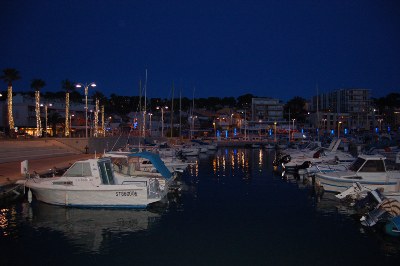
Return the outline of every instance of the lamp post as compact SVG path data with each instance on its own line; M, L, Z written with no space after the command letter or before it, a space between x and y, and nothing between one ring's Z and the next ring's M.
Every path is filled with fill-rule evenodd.
M151 137L152 127L152 116L153 114L152 113L148 113L149 117L149 123L150 135Z
M96 84L93 82L92 82L88 84L87 83L83 84L82 83L78 83L74 86L77 88L81 88L84 87L85 99L85 119L86 121L85 126L86 134L86 138L88 138L88 88L91 87L96 87Z
M216 134L216 125L215 118L213 122L214 133L215 137L217 137Z
M168 106L161 107L157 106L159 107L156 107L156 109L161 109L161 116L162 114L161 118L162 128L161 136L164 137L164 133L163 135L164 129L164 109L168 109Z
M380 125L379 130L381 133L382 129L382 123L383 119L379 118L381 119L378 119Z
M322 119L324 127L324 130L326 130L326 125L327 119L325 118L323 119Z
M342 122L340 120L338 123L338 139L340 136L340 126Z
M69 119L70 125L70 127L69 128L71 132L70 131L69 137L71 137L72 133L72 117L74 117L74 114L71 114L70 117L70 121Z
M47 123L48 119L47 121L48 113L48 106L50 106L51 108L52 104L50 103L46 104L40 104L40 106L45 108L45 137L47 137L47 127L48 121Z
M296 119L292 119L292 123L293 121L292 126L293 124L292 128L293 134L292 135L292 139L294 139L293 135L294 133L294 128L295 130L294 126L295 122Z
M276 137L276 127L277 123L275 120L274 125L274 140L275 144L277 140Z

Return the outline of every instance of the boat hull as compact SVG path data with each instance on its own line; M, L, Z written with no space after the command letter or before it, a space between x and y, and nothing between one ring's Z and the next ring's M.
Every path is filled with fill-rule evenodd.
M126 185L101 185L93 189L75 189L66 187L54 188L39 187L27 184L26 186L30 189L37 200L50 204L63 206L80 207L91 207L134 208L145 208L150 204L161 200L161 196L158 195L148 196L146 187L142 188L133 188Z
M365 186L372 190L379 188L383 188L385 193L390 192L398 192L400 188L400 180L374 180L352 179L342 178L325 175L320 173L315 175L316 185L323 186L325 191L336 192L342 192L344 191L353 185L353 183L357 182L364 186Z

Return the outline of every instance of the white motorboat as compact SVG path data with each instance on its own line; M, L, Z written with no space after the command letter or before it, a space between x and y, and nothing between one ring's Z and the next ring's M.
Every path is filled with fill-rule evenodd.
M354 161L355 157L348 153L339 151L326 151L322 148L315 153L312 157L304 156L293 158L288 162L282 164L285 170L289 172L298 172L299 169L304 169L308 168L312 165L322 164L339 165L348 165Z
M199 140L195 139L193 140L191 140L191 142L199 144L201 149L201 152L204 152L210 150L217 150L217 145L216 143L212 143ZM203 150L206 149L205 151Z
M185 144L179 147L179 148L184 156L198 156L201 151L199 145L195 146L193 145ZM205 148L203 148L203 152L205 152L208 150Z
M377 155L359 155L357 159L349 166L347 170L341 171L321 172L315 173L315 180L317 185L322 185L325 191L342 192L353 185L356 182L371 189L383 188L385 193L400 192L400 171L387 171L385 161L385 157Z
M97 159L90 159L75 162L62 176L47 178L29 178L22 181L29 190L27 198L31 200L30 191L32 191L37 200L47 203L57 205L79 207L113 207L136 208L145 208L150 204L161 200L167 193L166 189L161 189L159 179L146 177L137 177L133 178L126 175L117 175L114 172L110 158L101 158Z

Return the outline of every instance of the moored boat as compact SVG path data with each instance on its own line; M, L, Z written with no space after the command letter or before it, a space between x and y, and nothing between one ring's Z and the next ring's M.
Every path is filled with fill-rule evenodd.
M386 171L385 157L377 155L359 155L357 159L344 171L321 172L315 173L315 180L317 185L322 185L325 191L342 192L353 185L356 182L371 189L383 188L385 193L394 192L400 192L400 171Z
M145 208L150 204L161 200L166 194L166 190L161 190L159 181L155 178L141 177L133 178L129 176L115 175L110 158L98 158L79 161L75 162L62 176L47 178L34 177L21 181L29 190L27 199L31 198L29 192L32 191L37 200L50 204L56 205L78 207L113 207L136 208Z

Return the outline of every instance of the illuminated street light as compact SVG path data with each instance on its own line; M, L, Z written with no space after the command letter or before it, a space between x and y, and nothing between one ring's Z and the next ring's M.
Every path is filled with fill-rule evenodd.
M40 104L40 106L45 108L45 137L47 137L48 119L47 120L48 115L48 107L50 107L53 105L50 103L47 104Z
M148 113L149 117L149 123L150 135L151 137L152 127L152 118L153 114L152 113Z
M74 86L77 88L81 88L84 87L85 99L85 118L86 122L85 124L86 134L86 138L88 138L88 88L91 87L96 87L96 84L94 82L87 84L88 83L82 84L83 83L78 83Z
M70 125L69 129L71 132L69 135L71 137L72 134L72 117L74 117L74 114L71 114L70 117L70 121L69 119Z
M164 109L167 110L168 108L168 106L161 107L157 106L156 108L157 110L161 109L161 116L162 114L161 118L162 128L161 136L164 137L164 133L163 135L164 129Z
M338 123L338 140L340 136L340 126L342 122L340 120Z
M276 127L277 123L275 120L274 125L274 141L276 144L277 139L276 141Z
M382 130L382 123L383 119L378 119L378 120L380 124L380 128L379 129L381 133Z
M326 129L326 125L327 119L325 118L323 119L322 119L324 127L325 131Z

